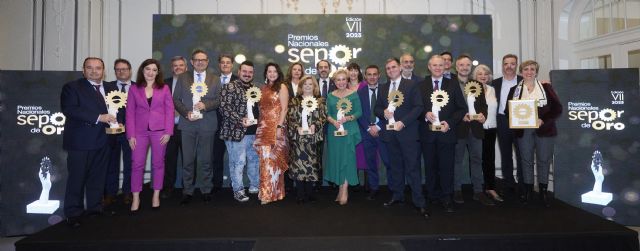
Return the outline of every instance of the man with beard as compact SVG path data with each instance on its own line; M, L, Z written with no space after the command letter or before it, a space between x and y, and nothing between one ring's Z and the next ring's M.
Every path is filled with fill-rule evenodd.
M423 79L417 75L413 73L415 64L415 61L412 55L408 53L404 53L400 58L400 60L402 68L402 76L404 79L408 79L413 81L416 83L420 83Z
M244 167L247 166L247 175L250 182L249 193L258 193L259 189L259 159L256 151L253 145L257 128L257 124L251 124L248 118L246 93L249 88L258 87L252 82L254 74L254 64L250 61L244 61L240 66L238 73L240 78L224 86L221 93L222 98L220 107L223 119L222 127L220 133L220 137L225 143L228 152L231 180L234 198L240 202L245 202L250 199L246 195L243 180ZM259 115L258 105L256 102L252 108L253 117L258 119Z
M330 79L331 67L331 66L328 60L323 59L319 61L316 65L316 72L317 70L319 76L318 81L320 89L321 96L326 100L326 96L330 93L336 89L335 83Z

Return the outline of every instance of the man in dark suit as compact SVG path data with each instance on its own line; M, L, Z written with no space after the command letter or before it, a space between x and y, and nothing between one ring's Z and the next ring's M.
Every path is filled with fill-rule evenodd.
M509 127L508 119L506 114L507 102L507 97L510 89L522 80L522 77L516 74L518 62L518 57L512 54L508 54L503 57L502 64L502 69L503 77L493 80L492 84L495 90L498 106L498 112L496 117L497 121L497 135L501 158L501 171L507 191L513 192L515 188L515 180L513 174L513 150L515 146L517 173L517 178L519 185L524 183L520 154L517 146L513 132Z
M335 83L333 81L329 76L330 76L331 70L331 66L328 60L323 60L319 61L316 65L316 70L318 74L318 82L320 90L321 96L326 99L327 95L336 89Z
M448 51L445 51L439 54L443 58L444 62L444 67L443 76L448 79L452 79L454 78L456 74L452 72L451 71L453 64L453 57L452 53Z
M455 149L454 188L454 202L459 203L464 203L462 192L462 185L465 174L471 174L471 180L474 192L473 199L478 201L485 205L494 205L493 201L486 196L483 192L483 186L484 182L482 168L482 142L484 138L484 132L483 125L487 111L487 104L485 96L485 91L481 83L477 82L477 96L470 92L466 93L464 89L471 88L471 85L467 86L470 81L469 76L471 72L472 62L469 55L463 54L456 59L456 69L457 75L454 79L454 84L458 84L464 95L465 103L469 110L473 109L479 118L475 119L467 113L459 124L456 130L457 142ZM463 168L464 157L467 150L469 154L469 171ZM469 103L469 96L473 96L472 100L473 104Z
M115 202L115 197L119 189L122 191L124 204L130 204L132 200L131 187L131 149L124 133L110 135L111 155L108 168L105 187L105 195L102 203L106 207ZM127 59L115 59L114 66L115 75L117 80L105 83L107 94L112 91L119 91L127 93L131 85L136 83L131 81L131 64ZM125 125L126 107L118 108L117 117L118 123ZM119 187L119 179L121 171L121 155L122 157L122 187Z
M370 189L368 200L374 200L377 196L379 188L378 163L378 155L388 171L390 166L386 146L380 137L381 132L387 129L381 120L375 116L375 107L378 99L383 98L380 94L379 83L378 85L379 75L379 68L375 65L369 65L365 70L365 78L368 84L367 88L362 88L357 91L360 99L363 115L358 118L358 122L362 137L362 141L367 167L368 184ZM389 185L391 178L390 172L387 171L387 180Z
M182 150L181 132L178 127L180 116L176 110L175 114L173 135L171 136L167 145L165 156L165 169L163 187L161 195L163 199L169 198L173 193L175 185L179 170L178 171L177 165L178 155ZM165 83L168 84L172 94L175 94L175 88L177 85L178 76L187 70L187 60L182 56L174 56L171 61L171 65L173 76L165 79Z
M453 192L455 146L457 141L455 132L458 124L467 112L467 108L460 87L451 80L444 77L444 61L442 57L438 55L433 55L428 62L428 68L432 75L425 77L424 83L420 84L422 89L420 92L424 102L425 113L424 118L420 118L420 139L422 147L422 152L426 168L426 183L428 196L430 200L435 201L439 200L447 212L454 212L451 200ZM432 93L437 90L441 90L448 94L448 102L439 107L439 111L435 112L431 98ZM429 126L437 121L441 121L441 126L440 131L432 131Z
M195 189L194 185L194 177L198 177L198 184L205 203L211 202L212 197L211 192L213 187L212 180L212 173L211 160L215 133L217 129L217 109L220 104L220 90L221 92L220 79L215 74L207 70L209 60L207 54L202 50L195 50L192 54L191 61L194 71L187 72L178 76L177 85L174 90L174 106L181 116L178 127L181 131L182 136L183 170L183 197L180 203L182 205L186 205L190 203ZM192 83L204 83L207 87L207 93L201 97L200 101L194 104L193 100L192 87ZM193 117L193 110L198 110L202 116L201 118ZM197 160L197 170L195 163Z
M67 224L72 227L80 227L80 218L83 214L92 215L102 215L102 205L101 201L103 196L107 168L109 161L109 150L108 139L105 130L109 123L117 122L117 117L109 115L104 98L105 90L103 85L104 63L100 58L90 57L85 59L83 66L84 78L67 83L63 87L61 95L61 105L62 111L66 118L63 137L63 147L67 152L67 162L68 174L64 205L64 210Z
M423 78L413 73L415 65L415 61L413 56L408 53L404 53L400 58L401 65L402 69L402 77L406 79L412 80L414 83L418 83L422 82Z
M391 165L389 169L392 173L392 185L391 190L393 194L391 200L384 204L388 207L404 203L404 197L405 175L412 192L412 202L423 218L430 218L430 212L426 209L425 199L422 192L420 167L419 162L420 144L418 140L418 119L421 115L423 110L423 104L417 83L401 78L400 61L396 58L391 58L386 61L385 68L388 79L388 83L380 88L379 98L376 103L375 113L385 126L392 117L395 120L394 129L383 131L381 137L387 147ZM404 96L403 103L389 111L389 103L387 98L392 91L400 91Z
M222 113L218 111L217 115L218 129L215 134L212 160L213 168L213 191L216 192L223 187L224 165L224 157L226 150L225 142L220 137L220 129L222 126ZM220 73L220 80L221 88L230 82L238 79L237 75L232 73L233 65L232 55L228 54L221 54L218 58L218 65Z

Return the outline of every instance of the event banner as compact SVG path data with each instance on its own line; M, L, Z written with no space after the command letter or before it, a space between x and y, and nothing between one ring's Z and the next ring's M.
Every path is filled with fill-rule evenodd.
M423 78L427 73L427 60L431 55L450 50L455 57L465 52L478 62L492 66L492 20L490 15L154 15L153 32L153 57L162 61L164 67L169 67L172 56L183 56L189 59L194 49L202 49L209 53L209 69L218 72L217 56L224 53L233 55L236 65L246 60L252 60L256 66L255 71L255 79L262 82L264 65L269 62L277 62L285 72L291 63L300 62L304 65L305 75L316 75L315 67L317 62L323 59L329 60L333 69L345 67L350 63L357 63L363 71L368 65L379 65L383 77L386 59L408 53L413 55L416 63L414 73Z
M640 86L638 68L630 69L584 70L560 70L551 72L552 83L562 102L564 110L558 122L558 136L556 141L555 154L554 189L556 197L572 205L625 225L640 226L640 136L639 132L640 126Z
M62 135L65 118L60 109L60 93L64 83L81 77L81 72L25 71L0 71L0 101L2 110L0 124L0 181L1 236L9 236L31 234L61 221L64 215L62 210L66 184L66 153L62 148Z

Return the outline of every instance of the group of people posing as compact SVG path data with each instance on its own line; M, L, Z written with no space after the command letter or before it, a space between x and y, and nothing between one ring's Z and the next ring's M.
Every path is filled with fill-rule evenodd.
M254 81L256 67L249 61L242 62L234 75L232 56L224 54L218 57L219 73L208 71L209 57L204 50L195 50L191 56L192 71L187 71L187 60L180 56L172 58L172 77L165 79L159 62L148 58L138 68L136 82L131 81L131 64L120 58L113 63L117 81L103 82L105 67L101 58L86 58L83 64L84 78L65 84L61 96L61 106L66 119L63 145L68 154L68 177L64 209L68 225L80 226L80 216L111 213L104 209L116 199L122 152L123 180L122 191L133 215L140 210L143 175L149 147L151 148L152 210L159 210L161 198L170 196L176 181L178 153L182 155L182 206L191 203L195 189L199 187L204 203L211 202L213 192L221 187L224 156L227 152L233 197L240 202L249 201L248 194L256 194L262 204L283 200L288 187L295 187L297 203L315 202L314 192L325 180L338 188L335 203L343 205L349 201L349 187L360 184L358 170L363 170L370 200L375 200L379 192L379 160L385 167L387 184L392 196L384 205L388 207L405 203L405 185L410 187L412 203L422 217L430 218L427 201L440 203L447 212L454 212L453 202L464 203L461 186L466 172L470 174L474 193L472 198L487 206L503 200L495 185L495 145L497 137L500 148L503 178L508 189L519 185L521 202L528 203L533 191L535 165L541 202L548 206L547 184L556 133L555 121L562 112L562 107L551 85L537 81L538 64L531 60L521 63L517 74L518 58L511 54L504 56L502 63L503 77L493 80L491 69L483 64L472 67L472 57L462 54L453 62L451 52L429 57L427 67L431 75L422 78L413 74L415 60L410 54L387 59L383 69L371 64L362 69L355 62L332 73L330 62L321 59L316 65L317 76L305 75L303 63L289 64L286 76L277 63L268 63L263 70L264 83ZM509 129L507 100L537 100L537 129ZM106 99L126 95L126 107L121 107L116 114L108 112L114 103ZM518 183L514 178L512 150L515 145ZM124 127L125 133L106 134L105 128ZM386 82L380 82L382 69L386 73ZM249 182L248 190L243 182L245 171ZM468 171L463 168L465 160L469 160ZM423 182L426 186L426 198L423 192ZM424 182L421 169L424 165Z

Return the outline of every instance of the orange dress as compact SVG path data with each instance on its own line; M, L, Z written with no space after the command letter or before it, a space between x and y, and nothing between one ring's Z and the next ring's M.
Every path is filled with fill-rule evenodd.
M259 104L260 113L254 146L259 156L260 182L260 187L258 196L259 200L265 203L284 199L285 194L284 181L284 174L288 167L287 161L288 157L288 147L286 135L286 129L281 129L281 133L278 138L276 133L278 120L282 109L280 105L279 94L271 89L270 85L266 85L261 88L262 95Z

